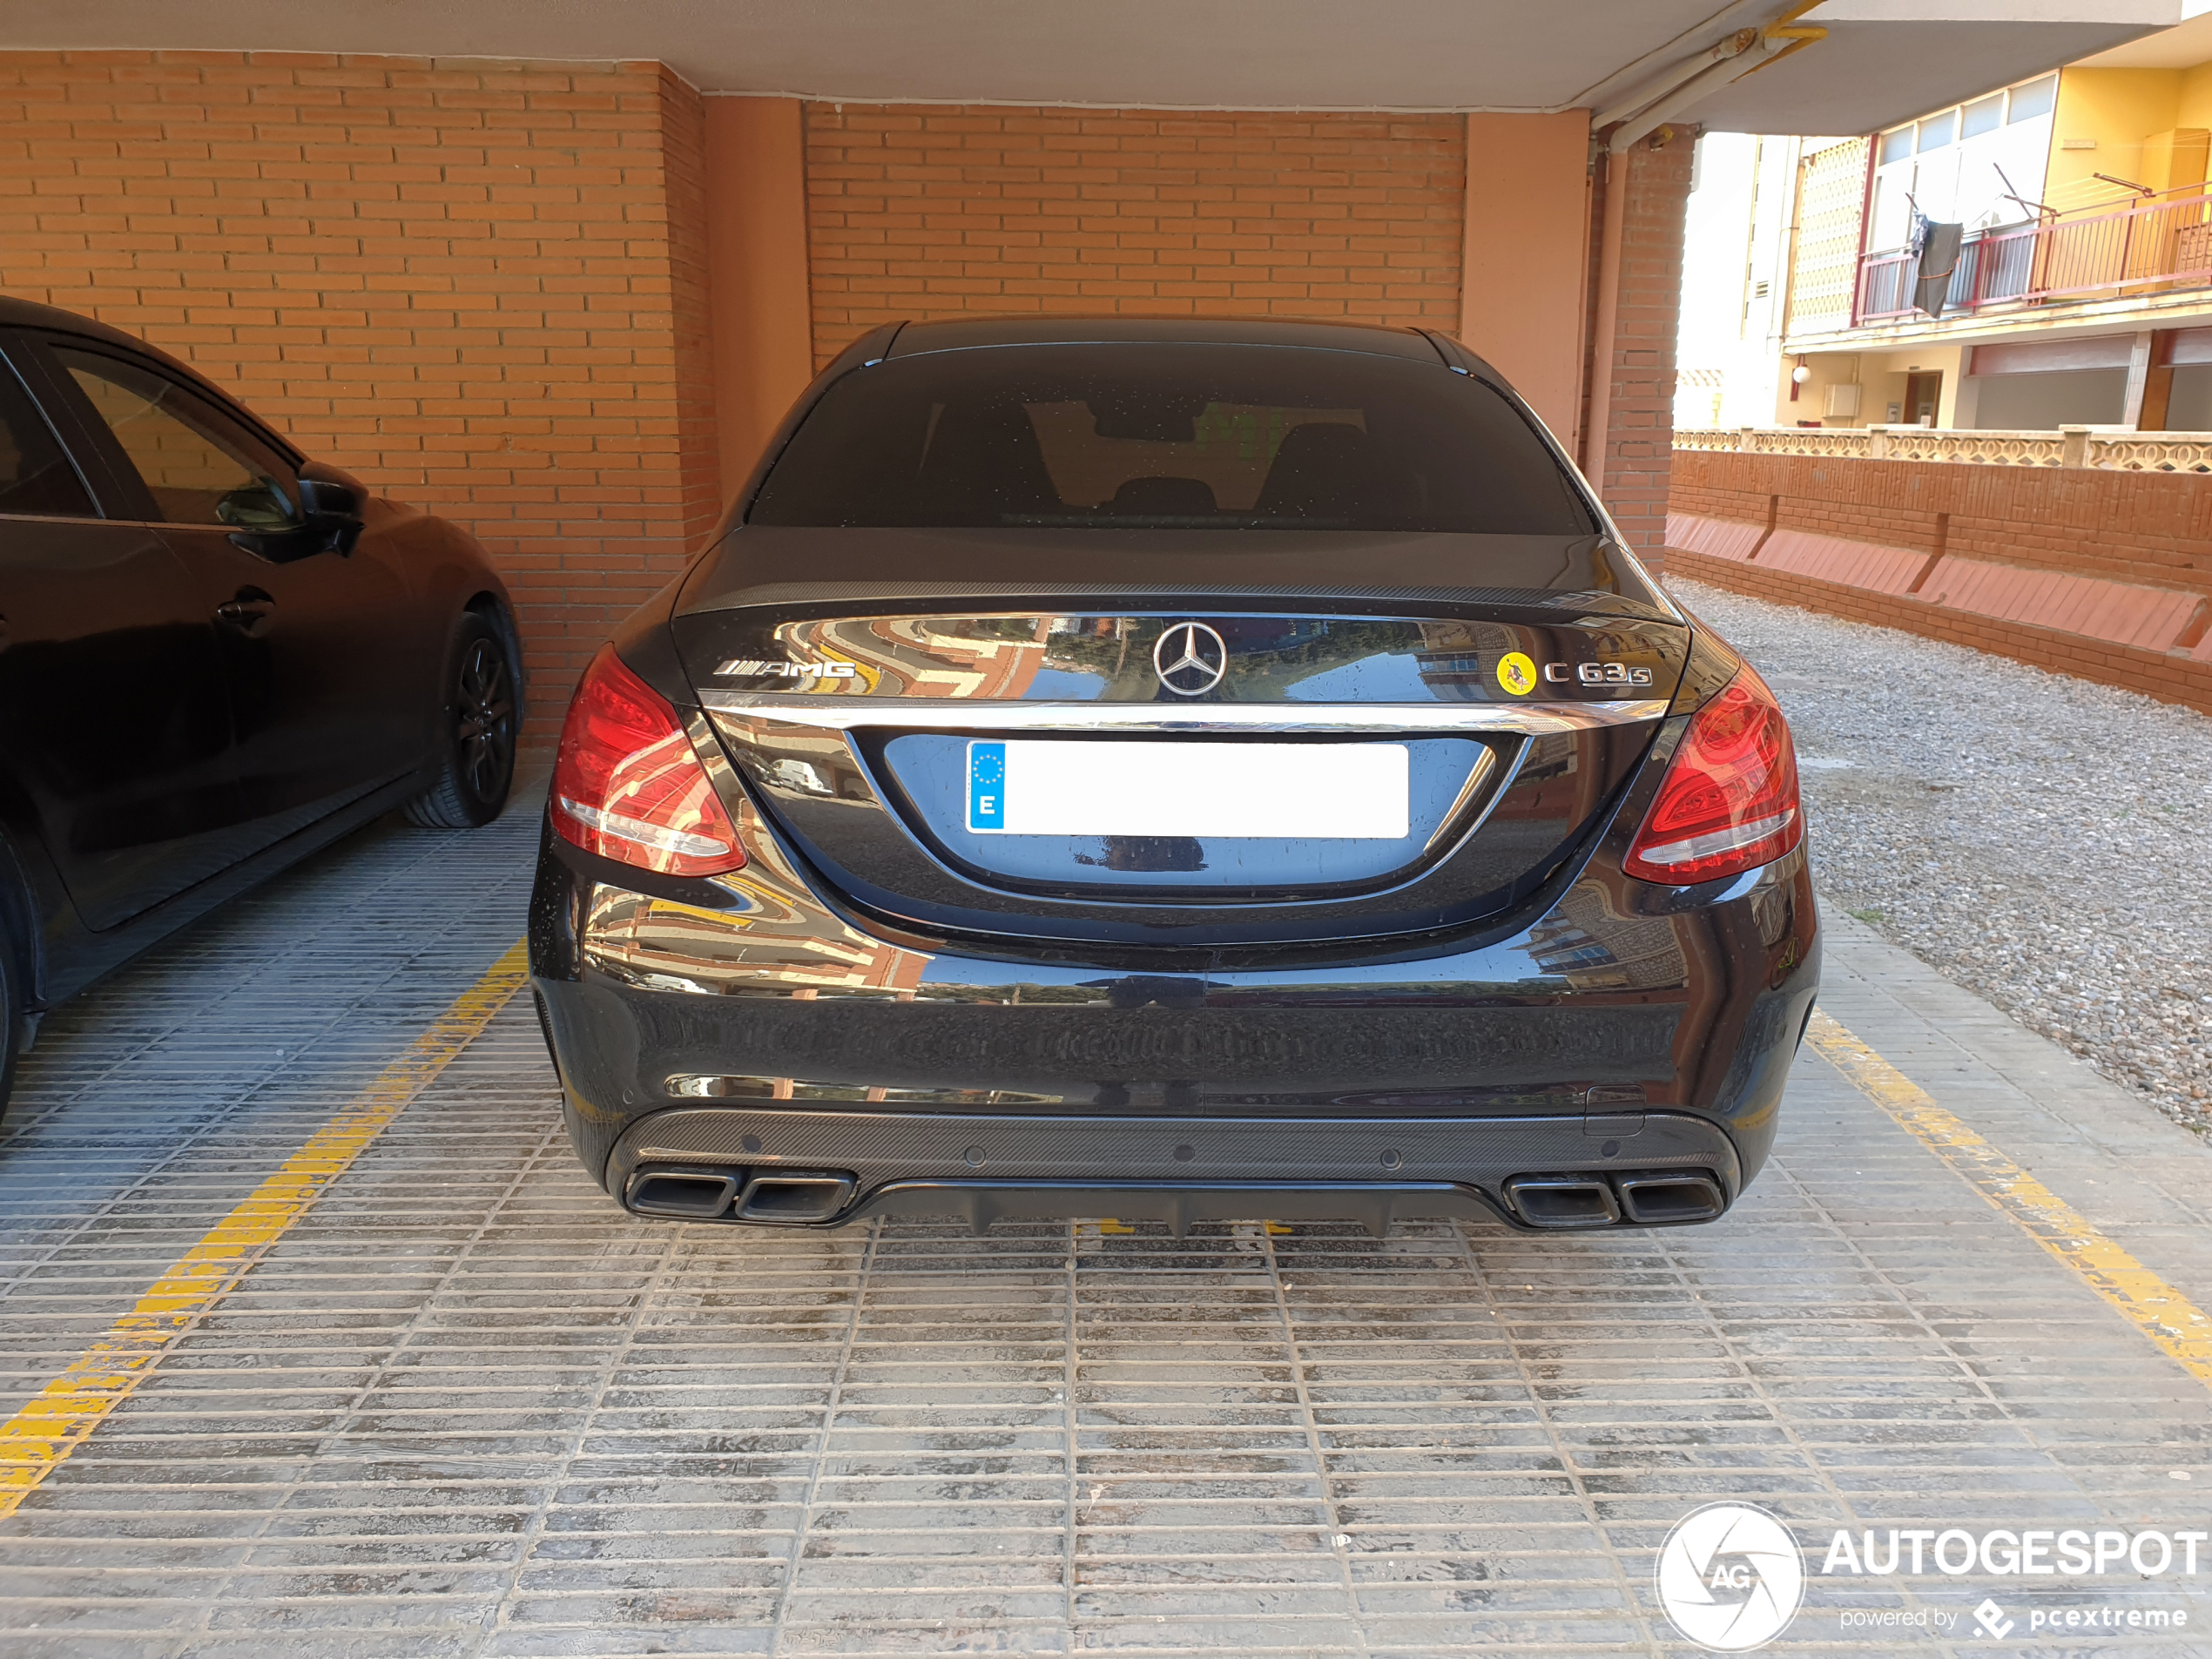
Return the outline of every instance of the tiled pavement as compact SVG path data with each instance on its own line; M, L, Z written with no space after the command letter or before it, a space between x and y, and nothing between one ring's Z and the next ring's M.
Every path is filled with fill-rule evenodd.
M571 1161L528 1004L519 1000L392 1126L203 1326L0 1529L0 1654L94 1656L1061 1653L1359 1655L1689 1651L1655 1609L1651 1552L1696 1503L1735 1497L1773 1508L1811 1545L1809 1605L1776 1650L2130 1653L2147 1639L2027 1640L2034 1607L2188 1608L2196 1626L2158 1650L2212 1652L2212 1602L2175 1579L1822 1579L1833 1527L2204 1527L2212 1507L2212 1396L1815 1055L1799 1059L1781 1153L1735 1215L1710 1228L1591 1238L1425 1224L1378 1243L1345 1227L1219 1227L1178 1244L1157 1231L1005 1225L985 1241L919 1223L808 1236L627 1222ZM0 1404L12 1411L486 968L519 933L534 821L526 812L473 836L373 828L151 957L50 1021L0 1143ZM2212 1307L2211 1152L1842 917L1832 924L1826 1008L2183 1291ZM1948 1615L1952 1631L1844 1629L1845 1608ZM1966 1612L1987 1595L2015 1622L2010 1642L1982 1637Z

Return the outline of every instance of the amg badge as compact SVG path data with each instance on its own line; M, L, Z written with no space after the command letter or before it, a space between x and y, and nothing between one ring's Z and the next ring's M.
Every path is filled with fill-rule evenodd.
M721 664L715 671L717 678L769 678L850 679L857 677L857 668L852 664L834 663L816 664L746 659L731 659Z

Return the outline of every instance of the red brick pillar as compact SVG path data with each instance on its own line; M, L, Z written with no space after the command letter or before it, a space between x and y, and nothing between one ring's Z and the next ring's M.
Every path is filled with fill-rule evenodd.
M1686 204L1689 187L1692 138L1685 130L1661 130L1666 143L1655 150L1648 140L1601 165L1594 217L1600 246L1591 300L1591 341L1584 466L1629 546L1654 570L1662 563L1671 458L1671 423Z

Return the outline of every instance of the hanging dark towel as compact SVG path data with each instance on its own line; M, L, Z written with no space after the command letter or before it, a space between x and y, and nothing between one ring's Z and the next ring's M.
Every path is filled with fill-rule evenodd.
M1932 318L1939 318L1945 308L1961 251L1964 230L1963 224L1933 222L1924 219L1919 221L1915 251L1918 255L1914 295L1915 307Z

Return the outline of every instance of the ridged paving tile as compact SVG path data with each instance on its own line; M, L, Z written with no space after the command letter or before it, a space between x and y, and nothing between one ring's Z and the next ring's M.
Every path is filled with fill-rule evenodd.
M1869 1650L1838 1611L1903 1603L1898 1584L1817 1576L1833 1527L2188 1525L2212 1486L2212 1397L1819 1058L1797 1062L1778 1157L1732 1217L1710 1228L1589 1238L1419 1224L1378 1242L1350 1226L1218 1224L1178 1242L1157 1229L1010 1223L984 1239L923 1221L816 1235L632 1223L574 1164L533 1018L519 1000L372 1144L348 1174L0 1530L0 1655L203 1656L1024 1653L1436 1656L1498 1646L1524 1656L1686 1652L1653 1600L1651 1552L1689 1507L1725 1498L1764 1504L1813 1545L1811 1605L1777 1649ZM148 956L49 1021L0 1142L0 1398L18 1405L468 987L520 932L536 822L525 810L471 836L373 827ZM1827 1008L2188 1293L2212 1302L2211 1155L1844 921L1831 930ZM1980 1576L1914 1581L1922 1605L2181 1605L2179 1589L2109 1580L2037 1591Z

